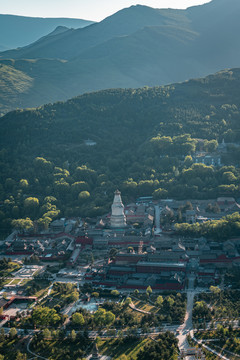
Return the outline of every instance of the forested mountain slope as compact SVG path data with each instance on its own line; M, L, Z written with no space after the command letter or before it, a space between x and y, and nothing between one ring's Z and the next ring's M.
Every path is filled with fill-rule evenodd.
M66 99L83 93L102 89L150 86L157 86L186 80L207 75L226 68L238 67L240 56L240 44L237 37L240 32L240 23L238 17L240 10L240 2L236 0L213 0L207 4L190 8L186 10L154 9L144 6L134 6L124 9L100 22L81 29L60 31L45 37L26 47L1 53L1 63L10 66L9 72L14 70L22 72L25 76L31 78L31 86L20 93L16 90L17 96L10 98L9 102L4 101L8 95L8 87L2 89L2 99L0 99L0 113L19 107L31 107L48 102L53 102ZM16 60L5 60L12 57Z
M140 195L152 195L156 197L171 197L184 199L199 198L211 199L224 195L239 197L240 168L234 167L239 163L240 151L239 145L240 133L240 100L239 96L240 78L240 69L231 69L205 78L163 87L131 89L113 89L83 95L64 102L46 105L36 109L13 111L1 118L0 149L1 182L0 192L2 228L9 227L12 218L31 216L30 212L24 206L25 197L33 197L38 199L39 205L33 215L36 219L44 215L44 200L48 195L56 198L47 218L53 218L61 214L65 216L92 216L107 212L115 189L121 189L126 202ZM198 150L212 152L223 139L232 144L222 156L223 168L217 168L193 163L191 156ZM94 147L86 145L87 138L97 143Z

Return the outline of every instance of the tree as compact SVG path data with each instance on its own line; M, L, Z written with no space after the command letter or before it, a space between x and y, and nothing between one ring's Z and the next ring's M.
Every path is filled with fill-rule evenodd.
M111 311L107 311L104 309L101 308L97 310L94 315L94 320L97 325L101 327L101 326L106 325L104 326L109 326L111 324L115 321L115 316Z
M156 300L157 307L158 305L159 307L162 306L163 302L163 297L160 295L159 295Z
M94 292L90 295L92 295L92 297L98 298L99 297L99 293L98 292Z
M107 311L105 315L105 325L109 326L110 325L113 323L114 323L115 319L115 315L110 311Z
M152 289L151 286L148 286L146 290L146 293L149 298L152 293Z
M17 219L12 221L12 227L15 227L13 228L18 229L22 231L27 231L31 229L33 229L34 225L32 220L29 218L25 218L27 219Z
M38 219L37 223L38 223L39 228L42 230L47 230L49 226L49 225L52 221L52 219L51 218L46 216L47 217L45 217Z
M113 297L118 297L120 294L118 290L112 290L111 293L111 295L115 296Z
M79 298L79 294L77 290L74 290L71 294L69 298L70 301L72 302L76 302Z
M128 359L126 355L124 354L120 356L119 359L120 360L127 360Z
M54 204L52 203L57 203L57 199L53 196L48 196L44 198L44 204L47 203Z
M25 179L21 179L19 182L20 188L24 189L25 191L28 187L28 181Z
M10 329L9 335L10 339L12 339L16 337L17 336L17 332L16 327L15 329L14 327Z
M72 330L70 334L70 338L72 342L75 342L77 335L75 331L76 330Z
M5 339L5 330L2 328L1 327L0 334L0 342L3 342Z
M206 320L210 320L211 318L211 312L209 308L205 302L203 301L197 301L194 306L193 311L193 317L194 319L199 318L203 319L204 317Z
M74 325L77 325L82 326L86 323L85 322L83 315L80 313L77 312L73 314L72 317L72 321Z
M35 166L38 172L39 172L43 175L49 172L52 168L52 164L51 162L46 160L46 159L41 157L37 157L36 159L35 157L34 164Z
M210 286L209 290L214 294L215 294L215 295L220 293L221 291L221 289L217 286Z
M89 200L90 196L90 193L87 191L81 191L78 196L78 199L82 204Z
M51 336L51 331L47 328L46 327L43 331L43 335L44 339L49 339Z
M127 297L124 303L124 304L126 307L130 305L132 303L132 299L129 297Z
M35 218L38 212L39 208L39 199L35 197L29 197L24 200L24 208L27 215L28 216L32 216L30 217Z
M80 182L76 182L71 185L71 191L74 196L78 194L83 191L89 191L89 185L84 181L78 181Z
M156 199L163 199L167 198L168 194L168 191L162 188L160 188L156 190L153 193L153 198Z
M33 309L32 315L31 317L34 324L39 326L43 326L54 325L58 323L61 319L61 318L57 313L55 309L51 309L47 307L44 307L38 306Z
M27 360L27 355L22 353L19 351L17 351L16 360Z
M187 155L184 160L184 165L187 169L188 168L192 165L193 161L192 156L191 155Z
M86 181L88 184L95 183L96 179L97 179L97 175L95 171L89 168L85 165L83 165L81 166L76 168L76 170L74 176L77 179L75 180Z
M101 327L102 326L103 326L105 322L105 318L106 310L101 308L97 310L94 314L94 321L97 325Z
M171 296L167 296L169 297L165 298L166 303L168 308L171 308L173 305L175 301L174 300Z
M232 173L234 172L228 171L227 171L223 173L222 176L222 180L224 184L226 184L230 185L236 183L237 179L237 177Z
M167 332L165 333L160 335L160 338L156 341L148 343L138 352L136 359L139 360L172 360L176 358L177 342L177 340L172 333Z

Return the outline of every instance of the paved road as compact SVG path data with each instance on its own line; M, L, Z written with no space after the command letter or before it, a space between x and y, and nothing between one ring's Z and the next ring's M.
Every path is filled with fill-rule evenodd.
M130 303L129 306L132 310L145 314L149 315L150 314L152 313L141 309L136 308L135 304L134 303Z
M189 279L189 284L187 294L187 306L186 313L184 321L184 324L178 328L179 334L177 337L179 342L179 346L180 350L186 350L190 347L188 343L187 338L188 333L192 330L192 313L194 301L194 297L196 292L194 290L194 284L195 276L191 276ZM189 357L190 360L193 357Z
M155 228L156 226L154 233L156 234L160 234L162 231L160 227L160 219L162 208L157 205L155 205Z
M187 308L183 326L179 328L179 334L177 337L179 341L179 346L180 350L186 350L190 347L187 340L187 336L190 335L193 340L197 343L200 344L206 349L216 355L220 358L224 360L229 360L228 358L223 355L212 349L208 346L197 340L194 336L192 322L192 313L194 302L194 298L198 291L194 289L194 282L195 278L196 277L192 276L189 279L189 284L187 292ZM194 357L188 356L188 360L192 360L196 358Z
M31 337L28 342L27 347L27 351L32 355L35 357L45 360L49 360L48 359L37 354L33 352L29 349L30 344L32 340L32 337Z
M10 319L7 318L5 319L3 319L0 323L0 327L4 327L4 326L8 321Z
M231 360L220 353L214 350L208 346L204 344L201 344L201 342L196 340L193 336L193 339L204 347L204 348L217 356L218 356L218 358L225 360Z

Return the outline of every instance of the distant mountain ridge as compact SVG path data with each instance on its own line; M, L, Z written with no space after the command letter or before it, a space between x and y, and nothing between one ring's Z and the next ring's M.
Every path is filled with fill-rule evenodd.
M72 29L68 32L51 39L49 43L49 39L43 38L32 44L26 47L0 54L1 58L16 58L14 59L25 58L33 59L40 58L52 58L71 59L76 57L93 47L115 38L124 36L128 36L148 26L177 26L181 28L190 28L190 24L183 11L167 9L160 10L141 5L137 5L119 11L115 14L108 17L99 23L96 23L83 29Z
M87 92L111 88L133 88L145 86L155 86L185 81L191 78L198 78L228 68L240 67L240 44L238 37L240 30L240 23L238 17L240 10L240 0L213 0L209 3L184 10L162 9L155 9L139 5L124 9L98 23L93 24L81 29L58 29L27 46L19 49L0 53L0 64L5 66L5 75L8 67L9 73L13 74L13 69L31 79L30 85L19 92L19 85L14 97L8 98L8 83L2 86L0 97L0 113L19 107L32 107L48 102L63 100ZM12 93L14 91L13 82L11 84Z
M47 18L29 17L13 15L8 15L0 14L0 45L6 48L11 49L24 46L29 44L37 40L41 37L46 35L52 31L59 26L64 26L68 28L81 28L89 25L95 22L92 21L79 19L63 18Z

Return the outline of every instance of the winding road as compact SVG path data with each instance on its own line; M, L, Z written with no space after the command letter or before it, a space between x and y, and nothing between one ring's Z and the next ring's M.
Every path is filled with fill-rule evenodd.
M190 348L189 344L187 340L188 335L190 335L193 340L198 344L205 348L207 350L211 352L215 355L224 360L230 360L230 359L212 349L208 346L202 343L202 341L197 340L194 336L192 320L192 314L194 302L194 298L198 291L194 290L194 284L195 276L193 275L189 277L189 283L187 293L187 306L186 313L184 321L184 324L180 327L178 328L179 334L177 337L179 341L179 346L180 350L186 350ZM193 360L196 358L189 355L188 360Z

